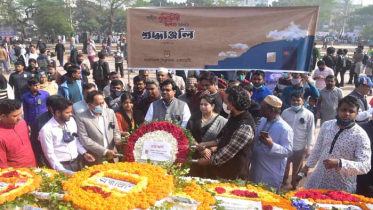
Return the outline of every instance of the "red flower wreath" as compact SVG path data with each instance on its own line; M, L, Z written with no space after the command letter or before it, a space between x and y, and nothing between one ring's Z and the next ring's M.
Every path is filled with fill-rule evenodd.
M190 154L190 148L191 140L187 138L183 130L179 127L169 122L150 122L152 123L144 124L141 126L127 139L127 143L125 148L124 161L127 162L135 162L134 154L134 150L135 144L139 138L143 136L147 133L160 130L165 131L169 133L177 140L178 144L178 151L176 157L175 163L183 163L187 161Z

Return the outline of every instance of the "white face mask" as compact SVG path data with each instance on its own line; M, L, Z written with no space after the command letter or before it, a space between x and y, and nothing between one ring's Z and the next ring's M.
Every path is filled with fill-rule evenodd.
M231 110L228 110L227 105L227 104L223 102L223 110L228 114L232 113L231 112Z

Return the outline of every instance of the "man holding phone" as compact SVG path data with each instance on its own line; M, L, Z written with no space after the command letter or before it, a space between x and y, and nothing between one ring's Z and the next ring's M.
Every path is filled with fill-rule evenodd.
M293 140L294 133L292 128L280 117L282 102L278 97L269 94L263 101L261 105L261 115L262 117L254 141L254 145L250 172L250 181L257 183L261 182L266 184L270 187L276 188L278 193L279 193L285 170L287 158L292 154Z

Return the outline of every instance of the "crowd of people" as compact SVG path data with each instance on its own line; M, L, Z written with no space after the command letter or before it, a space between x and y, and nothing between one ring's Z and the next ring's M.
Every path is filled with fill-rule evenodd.
M138 75L133 78L133 83L125 84L120 78L124 74L120 67L112 72L106 59L108 55L107 48L98 53L98 60L95 59L96 48L91 47L87 55L90 65L84 64L84 55L77 52L76 59L65 63L63 59L64 47L58 43L55 50L59 61L67 73L62 75L56 71L56 65L45 47L31 47L26 57L20 54L15 62L15 72L11 73L8 82L4 75L0 74L0 168L46 166L56 170L69 173L81 170L83 166L101 165L104 160L112 161L123 151L122 138L145 122L171 120L191 131L197 146L190 172L191 176L218 179L238 179L249 180L255 183L264 183L280 192L282 186L287 185L291 167L292 173L290 184L295 189L299 184L299 174L308 174L309 169L316 168L305 184L304 188L331 189L359 193L372 196L373 178L371 168L371 120L373 109L366 99L373 85L367 64L354 63L359 74L354 81L355 89L345 97L339 86L343 86L337 79L335 66L328 63L326 59L320 59L311 75L299 73L283 73L275 90L270 90L265 83L265 72L258 70L249 72L238 71L227 87L223 90L218 87L218 79L213 72L205 71L192 72L170 70L166 68L159 68L156 72L156 80L150 80L149 70L140 70ZM319 118L321 127L317 140L315 131ZM88 76L92 74L94 82L90 82ZM364 68L367 75L361 74Z

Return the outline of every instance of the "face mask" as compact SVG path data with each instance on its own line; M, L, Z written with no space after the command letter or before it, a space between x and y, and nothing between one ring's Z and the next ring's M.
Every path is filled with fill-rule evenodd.
M245 75L239 75L238 78L238 80L243 81L245 79Z
M291 79L291 81L292 85L296 85L301 83L301 79Z
M342 120L339 116L340 115L336 115L337 123L338 124L344 127L346 127L352 125L354 123L356 122L353 120L347 122Z
M261 89L263 86L264 85L257 86L253 85L253 88L259 90L257 89Z
M300 106L291 106L291 109L296 112L300 111L302 109L302 105L298 105Z
M94 110L91 110L95 113L98 114L102 114L103 110L104 109L100 106L95 106Z
M119 97L122 93L122 91L111 91L112 96L116 97L115 98Z
M77 61L77 64L80 65L84 62L82 61Z
M223 110L228 114L232 113L231 112L231 110L228 110L227 105L226 103L223 103Z
M284 73L282 73L281 76L282 78L287 79L288 78L288 74Z
M322 71L326 68L319 68L320 71Z
M54 70L49 70L47 71L49 74L53 74L54 72Z

